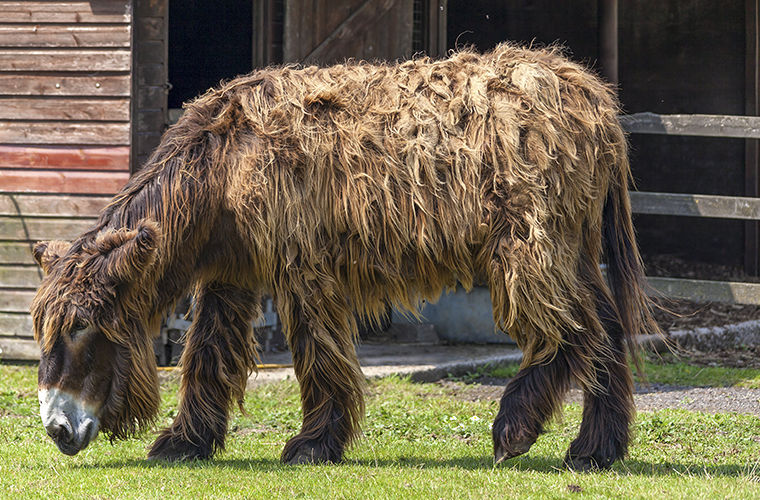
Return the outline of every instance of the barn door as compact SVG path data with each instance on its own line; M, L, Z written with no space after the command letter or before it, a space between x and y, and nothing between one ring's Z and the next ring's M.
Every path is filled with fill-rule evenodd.
M379 59L390 60L408 58L413 54L414 0L344 0L339 2L324 0L285 0L283 43L283 61L307 64L327 64L344 60L349 57L368 60Z

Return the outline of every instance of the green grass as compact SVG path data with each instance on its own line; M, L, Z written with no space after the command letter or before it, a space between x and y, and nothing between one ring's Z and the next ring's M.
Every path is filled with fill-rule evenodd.
M660 358L650 355L650 359L645 362L644 369L647 381L666 384L713 387L739 387L760 389L760 369L746 368L733 368L693 365L683 360L678 360L668 353Z
M30 367L0 365L0 497L31 498L359 498L598 498L757 498L760 493L760 418L740 415L714 415L678 410L639 413L635 426L636 435L627 460L602 473L579 474L562 469L562 455L577 431L581 409L576 405L566 406L563 418L555 421L527 455L494 468L491 456L490 423L497 410L497 401L460 401L446 387L435 384L418 384L394 377L369 383L364 437L347 452L344 463L337 465L285 467L278 460L284 442L299 429L298 387L291 380L250 390L246 400L247 417L236 412L231 422L226 451L213 460L184 464L151 463L143 460L152 436L111 444L101 436L75 458L61 455L43 431L37 411L35 369ZM167 381L159 421L162 426L169 423L175 411L177 382Z

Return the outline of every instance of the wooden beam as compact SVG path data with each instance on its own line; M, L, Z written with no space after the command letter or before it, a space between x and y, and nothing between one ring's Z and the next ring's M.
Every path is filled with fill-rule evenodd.
M701 136L710 137L760 138L760 117L754 116L706 115L660 115L653 113L646 112L620 116L619 119L621 124L627 132L632 133L667 135Z
M5 289L0 291L0 312L23 313L29 312L32 301L36 293L35 290L23 289L19 290Z
M48 1L0 1L0 11L2 15L2 21L8 23L129 23L131 19L131 0L100 0L96 2L90 1L52 2Z
M76 71L87 72L110 71L114 72L130 70L131 51L118 49L98 50L91 49L75 50L48 50L0 49L0 71L10 72L23 71Z
M252 38L252 67L255 68L265 67L271 64L278 62L274 50L274 43L275 35L274 31L275 9L275 4L274 0L261 0L254 3L253 12L253 19L254 35Z
M30 338L0 337L0 359L19 361L35 361L39 360L40 354L40 349L36 342ZM27 334L31 336L31 330ZM2 330L0 330L0 334L3 334Z
M665 193L635 191L630 193L632 208L635 213L664 215L695 216L717 218L726 218L750 220L760 220L760 198Z
M669 297L685 299L701 302L718 302L753 305L760 305L760 283L749 283L714 281L674 278L648 277L647 281L652 288L661 294Z
M760 113L760 6L758 0L745 0L746 37L745 76L746 81L745 102L745 114L757 117ZM756 139L746 139L745 144L745 196L760 197L760 141ZM760 223L754 221L745 223L745 244L744 267L746 274L755 276L760 275Z
M130 126L129 122L75 122L61 121L41 122L0 120L0 143L10 144L41 145L63 144L80 145L129 145L129 136Z
M37 265L29 266L10 266L2 265L0 268L0 287L9 288L35 288L39 286L42 278L42 273ZM53 239L51 238L42 238L45 239Z
M34 170L28 169L22 170L0 169L0 177L3 183L3 191L10 192L32 192L112 195L118 192L126 183L129 179L129 172L87 172Z
M33 334L33 327L30 315L27 313L23 314L15 313L0 313L0 336L15 336L31 338Z
M598 25L599 47L599 59L603 76L612 84L618 85L618 0L599 0L598 5Z
M112 199L110 197L96 196L50 195L38 194L10 194L0 193L0 216L47 217L67 218L96 217L107 203Z
M74 24L70 25L20 24L0 24L0 47L50 48L69 47L91 48L98 47L130 47L130 28L129 24L117 25Z
M129 99L125 98L90 99L64 98L60 97L52 98L26 97L0 99L0 120L68 120L91 121L129 121Z
M369 25L389 11L395 6L398 0L365 0L365 2L343 21L339 24L337 28L308 54L301 58L299 62L306 64L312 64L323 62L325 57L329 57L336 46L356 36Z
M129 170L129 146L122 146L105 147L99 146L24 146L0 145L0 168L74 169L125 171Z
M30 242L22 242L0 241L0 265L25 265L29 266L37 264L33 258L32 253L34 243Z
M56 239L65 240L72 240L93 226L95 222L95 218L34 218L12 217L0 217L0 234L4 240L31 241Z
M160 137L168 124L168 50L169 0L133 0L136 27L133 36L132 65L132 87L134 95L131 101L131 115L129 136L130 150L130 170L133 175L141 166L142 152L140 148L144 141L145 136Z
M39 74L31 72L28 73L0 73L0 95L13 96L130 96L130 74L110 75L72 74L67 73L55 74Z
M448 0L429 0L423 3L423 48L428 56L436 58L445 56L447 48L447 34L446 25Z

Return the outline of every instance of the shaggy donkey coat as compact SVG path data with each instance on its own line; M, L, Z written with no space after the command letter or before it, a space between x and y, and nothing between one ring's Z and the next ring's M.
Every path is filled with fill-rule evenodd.
M195 313L182 358L181 402L176 421L157 438L149 456L172 459L207 457L223 447L230 405L242 399L247 377L257 364L251 326L262 290L275 296L301 387L304 427L285 447L282 459L290 463L340 460L345 446L358 435L363 412L363 379L354 350L356 315L377 320L388 302L414 313L421 299L433 300L447 287L488 284L497 325L514 337L525 355L521 371L507 387L493 429L495 457L500 460L526 452L559 405L572 378L585 389L584 422L565 459L570 466L583 469L607 466L625 453L633 411L631 374L625 358L637 334L656 331L642 287L642 268L633 233L627 189L629 165L615 97L605 84L552 49L533 51L503 44L483 56L466 50L438 62L423 57L395 65L351 62L326 68L268 68L231 81L187 104L181 120L168 130L152 158L104 210L96 226L70 245L40 243L34 252L47 273L33 305L35 332L43 351L39 386L71 392L91 406L104 432L124 438L154 417L158 401L155 364L150 346L163 312L191 288L195 294ZM78 356L78 342L107 342L112 369L68 375L60 359ZM611 289L599 270L602 259L607 260ZM70 334L79 330L90 332L80 340Z

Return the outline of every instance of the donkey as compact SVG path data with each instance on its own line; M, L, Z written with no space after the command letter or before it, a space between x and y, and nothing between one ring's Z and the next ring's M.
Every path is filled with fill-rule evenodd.
M285 446L281 459L288 464L341 461L345 448L359 435L365 381L354 350L358 318L380 319L388 303L413 313L422 299L435 300L446 287L488 284L496 325L514 337L525 356L519 373L506 386L493 427L494 457L498 462L527 452L561 403L572 380L585 391L581 430L566 452L565 464L579 470L608 467L626 453L634 410L628 354L635 356L635 336L658 331L643 286L642 265L635 241L628 198L629 169L626 139L617 119L619 107L610 88L553 49L529 50L505 44L483 55L465 49L442 61L419 58L398 64L347 63L326 68L268 68L227 82L187 104L181 120L167 131L149 160L102 212L95 226L70 243L40 242L33 254L46 274L31 307L35 336L40 345L39 394L44 427L63 453L74 455L102 431L114 439L129 437L151 423L160 403L153 346L162 314L187 292L194 293L195 309L182 357L179 411L173 423L159 434L147 456L167 460L207 459L223 448L232 403L242 404L247 379L256 366L256 346L250 325L259 313L260 293L274 295L301 388L303 427ZM608 264L609 284L599 269L603 259Z

